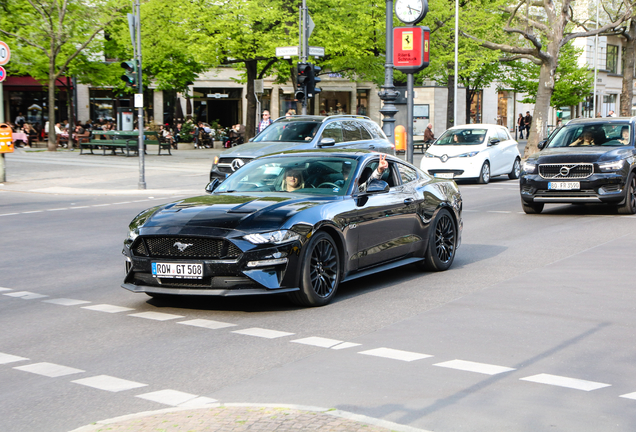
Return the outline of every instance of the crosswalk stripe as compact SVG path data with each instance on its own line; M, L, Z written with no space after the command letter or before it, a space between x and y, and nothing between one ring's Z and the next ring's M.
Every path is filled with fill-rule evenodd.
M27 358L13 355L4 353L0 353L0 364L6 364L21 361L30 360Z
M127 380L106 375L100 375L71 381L74 383L98 389L113 392L118 392L147 386L147 384L140 383L133 381Z
M59 377L79 373L86 372L83 370L70 367L44 362L14 367L14 369L32 373L49 377Z
M91 310L109 313L115 313L134 310L135 309L131 308L117 306L105 304L97 304L99 305L85 306L81 308Z
M515 370L516 369L512 368L494 365L469 361L459 360L455 359L450 361L434 364L434 366L479 373L489 375L494 375Z
M156 402L167 405L174 406L178 406L194 399L197 398L197 395L187 393L175 390L167 389L138 395L136 397Z
M610 384L606 384L578 379L554 375L548 374L539 374L528 377L522 378L520 380L569 388L586 391L590 391L610 386Z
M307 345L315 346L325 348L330 348L334 346L338 345L342 343L342 341L331 339L319 337L308 337L306 338L298 339L290 341L290 342Z
M286 332L271 330L259 328L249 328L231 332L234 333L252 336L266 338L271 339L293 335L295 333L290 333Z
M132 314L128 315L132 317L137 317L152 320L161 321L165 321L174 319L183 318L182 315L171 314L158 312L142 312L140 313Z
M385 347L359 352L361 354L392 359L410 362L411 361L432 357L432 355L418 353L386 348Z
M236 326L236 324L232 324L228 323L211 320L203 319L195 319L191 320L183 321L176 323L180 324L210 329L219 329Z
M55 299L43 300L43 302L48 303L66 306L73 306L81 304L86 304L91 302L88 301L71 299L63 298L59 298Z

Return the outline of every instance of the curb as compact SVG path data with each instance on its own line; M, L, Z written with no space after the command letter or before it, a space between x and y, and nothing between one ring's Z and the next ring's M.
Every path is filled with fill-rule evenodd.
M302 412L327 415L346 420L358 423L362 423L379 427L392 431L403 432L431 432L425 430L363 415L335 409L291 404L266 404L244 403L211 403L203 405L195 406L170 408L152 411L148 411L116 417L109 419L101 420L91 424L75 429L69 432L95 432L105 430L104 427L107 426L164 414L170 414L182 412L186 415L205 409L224 408L258 408L287 409ZM295 422L293 429L301 430Z

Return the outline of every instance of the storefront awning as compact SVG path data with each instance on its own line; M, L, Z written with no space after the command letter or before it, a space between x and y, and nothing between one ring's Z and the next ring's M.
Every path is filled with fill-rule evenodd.
M7 91L30 91L39 90L43 88L42 84L33 78L29 76L25 76L21 77L17 76L8 76L3 83L4 89ZM66 80L66 77L56 79L56 87L60 88L64 88L64 85L61 80Z

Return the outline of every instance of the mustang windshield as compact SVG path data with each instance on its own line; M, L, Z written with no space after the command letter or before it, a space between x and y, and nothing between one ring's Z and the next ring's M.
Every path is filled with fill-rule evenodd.
M304 142L312 140L316 132L320 128L320 123L316 122L304 122L300 121L288 122L283 121L281 122L275 122L268 127L253 140L253 142Z
M603 146L624 146L633 145L631 125L627 122L623 123L614 122L600 123L595 123L589 124L569 124L559 130L547 146L551 148L564 147Z
M476 145L483 144L487 134L487 129L482 129L469 128L465 129L457 129L447 130L435 143L435 145Z
M258 159L244 166L229 177L217 188L216 192L283 192L339 196L344 195L349 186L358 163L355 159L332 157L278 157L272 158Z

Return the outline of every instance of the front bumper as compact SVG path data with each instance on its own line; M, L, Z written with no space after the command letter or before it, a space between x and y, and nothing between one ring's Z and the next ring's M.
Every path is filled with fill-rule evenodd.
M477 157L451 158L446 161L448 162L443 162L437 157L431 158L423 157L420 168L431 176L435 176L437 174L442 174L452 173L454 179L461 179L478 178L481 173L481 168L483 164L483 158Z
M557 180L544 179L539 174L523 174L520 178L520 189L521 199L528 203L609 203L618 204L625 200L625 177L620 173L596 173L584 179L569 179L565 178ZM554 182L571 182L580 182L580 188L573 190L555 190L549 188L549 183Z
M122 252L126 259L125 267L126 275L122 287L133 292L155 294L228 296L268 294L298 291L298 270L301 245L298 241L276 246L275 245L257 246L241 239L231 242L241 250L239 256L207 258L185 258L140 256L138 245L146 238L140 237L130 244L125 244ZM152 263L203 264L203 273L201 279L177 278L163 278L152 275ZM269 264L272 260L277 260L275 264ZM228 239L218 239L229 243Z

